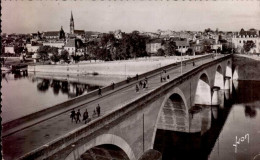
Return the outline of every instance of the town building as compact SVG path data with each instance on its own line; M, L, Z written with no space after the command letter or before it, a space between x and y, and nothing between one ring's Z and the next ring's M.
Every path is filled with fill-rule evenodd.
M67 43L65 44L64 49L68 51L69 55L72 55L76 53L76 40L74 39L69 39Z
M72 12L71 11L70 26L70 31L69 38L73 39L74 38L78 38L82 40L86 39L85 38L85 31L83 30L76 30L74 26L74 20Z
M234 35L232 39L232 44L233 42L235 49L236 47L238 52L243 52L243 49L244 45L247 41L251 41L254 42L255 46L255 47L250 50L249 53L260 53L260 40L259 31L258 31L254 29L250 29L249 31L245 31L244 29L240 29L242 30L237 34Z
M63 48L65 46L65 42L63 41L46 41L48 42L43 42L43 46L47 46L59 48Z
M176 50L182 53L186 53L186 52L189 48L190 46L188 42L186 41L175 41L175 42L177 49Z
M162 39L154 39L152 40L146 44L146 52L149 53L153 54L158 52L159 51L157 50L162 48Z
M5 46L4 49L5 53L14 54L15 54L14 47L15 46Z
M59 39L60 32L58 31L48 31L43 33L43 37L47 39Z
M65 33L62 26L61 27L60 31L48 31L43 33L43 38L47 39L48 40L52 40L65 39L66 38Z
M36 53L41 45L39 44L34 45L30 44L26 44L27 51L29 52Z

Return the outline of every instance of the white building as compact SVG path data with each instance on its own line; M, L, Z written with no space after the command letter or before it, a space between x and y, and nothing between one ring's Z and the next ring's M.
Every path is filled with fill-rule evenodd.
M34 53L37 52L38 48L39 50L40 45L36 45L26 44L27 51L30 52Z
M43 46L47 46L59 48L63 48L65 44L65 42L61 41L55 41L53 42L43 42Z
M233 45L234 43L235 48L237 48L239 52L241 52L245 43L248 41L253 41L255 43L255 47L250 50L249 53L260 53L260 38L258 34L256 33L258 32L246 31L245 31L242 29L239 34L233 36L232 41Z
M5 49L5 53L15 54L14 47L15 46L7 46L3 49Z
M152 40L148 43L146 45L146 51L149 53L153 53L151 54L157 53L159 49L163 48L162 44L162 40L160 39L156 39Z
M67 43L65 44L64 49L68 51L69 55L72 55L76 53L76 43L75 39L69 39Z
M188 42L186 41L175 41L177 48L178 51L182 53L186 53L186 52L189 48L190 46Z

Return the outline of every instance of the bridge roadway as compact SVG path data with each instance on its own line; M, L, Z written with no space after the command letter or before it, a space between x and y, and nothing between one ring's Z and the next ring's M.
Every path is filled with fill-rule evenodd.
M70 117L70 111L58 115L35 124L11 134L7 135L2 138L3 152L3 158L6 160L12 159L16 159L31 151L36 149L43 145L56 139L61 136L74 130L78 128L84 124L82 121L77 124L74 121L72 124ZM122 88L117 91L113 93L105 93L101 96L95 96L94 99L86 99L83 105L75 109L80 109L82 116L85 109L87 109L92 120L97 117L92 117L93 110L99 103L101 107L101 116L114 110L115 110L124 104L140 96L145 95L149 91L154 89L164 84L166 82L160 83L160 74L148 78L148 88L140 90L137 94L136 90L136 83L131 83L126 87ZM209 58L197 61L195 66L193 66L192 62L188 63L182 67L182 72L185 73L190 71L196 67L203 64L207 63L213 60L212 57L207 57ZM172 67L172 69L167 71L171 79L178 77L181 73L180 67ZM215 57L214 60L224 56L220 56Z

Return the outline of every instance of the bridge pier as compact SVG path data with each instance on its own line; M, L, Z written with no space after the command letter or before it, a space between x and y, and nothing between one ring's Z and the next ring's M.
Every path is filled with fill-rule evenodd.
M225 78L225 84L224 89L226 90L230 90L230 81L231 77L225 76L224 80Z
M230 88L231 84L230 86L231 83L230 82L231 77L225 76L225 84L224 91L225 99L228 100L230 99L231 86Z
M201 130L201 117L200 113L202 110L203 109L199 106L196 105L192 107L189 110L190 117L189 120L189 132L193 133L198 132L202 131Z
M211 108L212 114L214 119L217 119L218 115L218 107L219 107L221 103L220 94L220 87L213 86L215 87L212 88L213 92L212 99L212 104Z
M220 105L219 97L219 93L220 87L214 86L212 89L213 93L212 98L212 105L216 105L214 106L219 105Z

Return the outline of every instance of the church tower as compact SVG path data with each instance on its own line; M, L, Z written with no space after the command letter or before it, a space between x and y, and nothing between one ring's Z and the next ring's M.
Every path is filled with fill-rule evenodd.
M72 13L72 10L71 12L70 25L70 34L74 34L74 21Z

